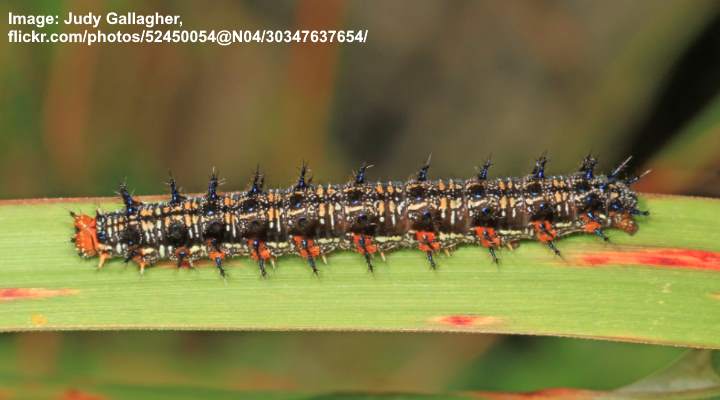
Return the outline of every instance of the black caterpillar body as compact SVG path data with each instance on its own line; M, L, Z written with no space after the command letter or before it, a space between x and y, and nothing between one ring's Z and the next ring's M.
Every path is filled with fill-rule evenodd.
M525 177L488 179L489 160L471 179L428 180L429 159L413 179L403 182L368 182L365 177L369 165L364 165L355 173L353 181L339 185L313 185L307 177L307 167L303 165L297 184L285 189L263 189L263 176L257 172L249 189L243 192L218 193L218 176L213 172L205 196L188 198L179 193L174 178L169 183L171 194L169 201L143 204L130 195L125 184L119 188L125 210L107 213L98 212L95 217L74 214L76 233L73 239L80 256L100 256L100 268L107 258L117 257L137 262L142 272L146 266L162 260L174 260L179 267L207 257L214 261L220 273L226 275L222 263L226 257L249 256L256 260L262 275L266 276L266 263L282 255L296 254L306 259L313 272L318 273L316 260L335 250L353 250L364 256L369 270L373 269L372 256L396 249L416 247L425 253L431 266L436 267L433 253L465 244L478 244L488 249L493 259L497 263L496 250L503 246L515 246L519 240L539 240L559 255L555 242L557 238L575 233L591 233L607 241L602 229L613 227L633 233L638 229L633 215L648 213L637 209L637 195L629 188L640 176L619 178L630 157L608 175L594 175L596 161L591 155L584 159L578 172L567 176L545 176L546 157L537 159L533 172Z

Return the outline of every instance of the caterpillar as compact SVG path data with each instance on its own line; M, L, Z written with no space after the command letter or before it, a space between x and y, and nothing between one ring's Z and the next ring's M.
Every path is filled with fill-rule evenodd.
M621 177L632 157L625 160L607 175L595 175L596 160L591 154L584 158L577 172L564 176L545 176L545 167L548 160L543 153L536 161L531 173L527 176L489 179L490 158L468 179L429 179L430 157L412 178L403 182L369 182L366 176L371 165L363 163L346 184L314 185L304 162L296 183L285 189L264 189L264 176L258 167L247 189L241 192L219 193L221 181L213 168L206 194L194 197L182 195L171 173L168 183L171 197L166 202L143 203L130 194L124 182L118 190L125 209L106 213L97 210L95 217L72 213L75 233L71 240L81 257L99 257L98 269L113 256L136 262L142 275L147 266L163 260L173 260L178 267L194 267L194 262L203 258L212 259L221 277L227 277L223 262L227 257L248 256L255 260L262 278L267 276L267 262L274 266L276 257L295 254L305 259L313 273L318 274L317 260L336 250L352 250L363 256L368 269L373 272L373 256L378 255L385 261L385 252L401 248L417 248L424 253L431 268L436 268L435 252L473 243L487 249L493 262L498 263L497 251L504 246L515 248L521 240L538 240L559 256L556 240L569 234L588 233L608 241L603 229L615 227L633 235L638 229L634 216L650 214L637 209L637 195L630 186L647 173Z

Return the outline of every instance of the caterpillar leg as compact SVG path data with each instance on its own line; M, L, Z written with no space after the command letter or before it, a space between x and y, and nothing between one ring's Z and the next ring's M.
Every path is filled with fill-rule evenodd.
M222 227L218 222L213 222L205 231L205 236L210 238L205 242L205 250L209 258L214 262L217 269L223 279L227 282L227 274L222 264L223 260L229 255L222 246L219 232L222 232ZM213 189L213 185L217 184L216 180L211 180L211 184L210 188ZM213 172L213 178L215 178L214 170Z
M129 262L137 257L141 257L140 251L138 247L136 246L132 246L127 249L123 262L127 264Z
M216 249L208 253L209 258L214 261L217 269L223 279L227 278L226 272L222 265L222 261L224 260L226 256L225 252Z
M260 272L262 277L265 278L267 274L265 268L265 264L268 260L272 262L272 255L263 241L252 239L254 240L248 240L248 245L251 250L251 258L257 261Z
M368 235L354 233L353 236L353 242L355 246L357 252L363 255L365 259L369 271L372 272L374 271L374 267L371 260L371 255L377 252L377 247L372 242L372 238Z
M99 256L99 260L97 268L98 270L103 268L105 262L111 257L110 253L108 252L102 251L104 252L100 252Z
M321 254L319 246L316 245L312 239L303 236L297 235L292 237L294 243L297 251L300 256L306 259L314 274L318 276L318 271L315 259Z
M135 260L139 266L141 275L144 275L144 271L146 266L150 265L144 258L140 257L140 258Z
M176 260L176 265L178 269L182 267L186 263L189 267L194 269L193 256L188 248L184 246L175 249L172 259Z
M474 228L477 237L480 243L483 247L487 248L491 256L494 263L499 265L499 261L496 255L495 249L500 248L502 241L493 228L479 226Z
M557 231L553 227L551 222L547 220L542 220L538 221L533 221L532 223L537 239L549 247L553 251L556 256L562 257L560 252L554 244L554 240L557 236Z
M561 253L557 247L555 246L554 241L549 241L544 243L553 251L555 255L561 258L563 258Z
M433 257L433 253L440 249L440 243L436 239L435 233L430 231L416 231L415 237L418 243L418 247L421 251L425 252L427 259L432 269L436 269L437 267L436 263Z
M583 229L585 232L594 234L606 242L609 242L609 238L605 235L602 229L602 226L598 219L592 212L588 212L580 217L584 224Z
M125 262L129 262L131 260L136 263L139 267L139 271L141 275L144 275L145 268L155 263L158 259L157 255L153 248L133 248L128 250L128 254L126 255Z

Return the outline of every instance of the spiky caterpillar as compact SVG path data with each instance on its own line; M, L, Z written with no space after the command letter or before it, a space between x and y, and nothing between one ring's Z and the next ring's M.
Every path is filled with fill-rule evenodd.
M478 244L488 249L493 261L498 262L495 251L505 245L513 247L521 240L539 240L559 256L555 241L560 237L576 233L591 233L607 241L603 228L619 228L631 234L638 230L633 216L648 213L637 209L637 196L629 187L641 177L619 177L630 157L608 175L594 175L596 161L591 155L584 159L578 172L567 176L545 176L546 157L542 156L536 162L531 174L525 177L488 179L489 159L471 179L428 180L429 159L413 179L403 182L368 183L365 177L369 165L364 164L347 184L339 185L312 185L303 164L297 184L287 189L263 189L263 176L257 171L248 191L219 194L217 174L212 174L206 195L189 198L180 194L174 179L169 180L171 195L169 201L143 204L131 195L123 184L119 191L126 209L108 213L97 212L95 217L72 214L76 231L72 239L81 257L99 256L99 269L108 258L119 257L138 264L142 273L147 266L162 260L174 260L179 268L206 257L212 260L223 278L226 274L221 262L227 257L248 256L257 261L262 276L266 276L266 263L282 255L296 254L306 259L314 273L318 273L316 260L337 249L355 251L364 256L369 269L373 271L372 256L396 249L417 247L425 253L431 267L436 268L433 253L465 244Z

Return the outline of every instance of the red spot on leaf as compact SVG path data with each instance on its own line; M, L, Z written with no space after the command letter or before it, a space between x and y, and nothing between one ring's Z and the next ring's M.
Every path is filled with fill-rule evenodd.
M458 315L451 315L447 316L443 316L437 317L432 319L434 322L457 327L468 327L482 325L486 325L498 323L500 319L495 317L489 316Z
M107 400L108 397L101 395L88 393L77 389L69 389L64 392L60 398L62 400Z
M626 251L611 251L588 253L582 254L579 260L582 264L594 266L607 265L643 265L659 267L669 267L690 268L708 270L720 271L720 253L707 251L697 250L665 248L658 249L650 249Z
M0 302L23 299L30 299L45 298L59 296L74 295L80 292L76 289L66 289L68 288L58 289L32 288L0 288Z
M590 399L598 397L603 393L586 390L570 388L550 388L531 392L520 393L500 392L488 392L484 391L478 392L473 392L468 394L475 395L481 398L496 400L548 400L553 399L557 400L568 399Z

